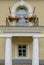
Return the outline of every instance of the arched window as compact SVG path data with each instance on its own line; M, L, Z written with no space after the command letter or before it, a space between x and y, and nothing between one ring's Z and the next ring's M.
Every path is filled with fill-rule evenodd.
M16 11L16 15L19 17L23 17L21 16L25 17L27 14L27 10L25 8L21 7L22 8L18 8Z
M16 26L27 26L27 24L25 20L26 15L27 17L27 12L26 8L20 7L22 8L18 8L16 11L16 14L18 18L19 16L19 20L17 24L16 22Z
M28 11L25 7L21 7L16 10L16 14L19 19L17 23L16 22L16 26L32 26L32 23L28 22L30 21L28 20L27 24L26 21L25 17L28 16Z

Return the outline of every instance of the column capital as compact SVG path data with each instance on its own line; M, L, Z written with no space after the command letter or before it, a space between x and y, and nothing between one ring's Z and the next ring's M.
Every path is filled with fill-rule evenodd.
M12 39L12 36L8 36L4 38L8 38Z
M39 36L35 35L34 34L33 38L39 38Z

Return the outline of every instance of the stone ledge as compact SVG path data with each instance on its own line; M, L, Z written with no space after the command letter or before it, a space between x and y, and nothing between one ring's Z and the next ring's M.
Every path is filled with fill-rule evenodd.
M15 60L14 58L12 61L13 64L32 64L32 60L31 60L25 59L27 60L24 59L20 60L22 59L16 60L18 59ZM0 64L5 64L5 60L3 58L1 61L0 59ZM44 60L39 60L40 64L44 64Z
M43 31L44 31L44 26L36 26L38 27L30 26L32 27L26 26L0 26L0 29L5 33L39 33Z

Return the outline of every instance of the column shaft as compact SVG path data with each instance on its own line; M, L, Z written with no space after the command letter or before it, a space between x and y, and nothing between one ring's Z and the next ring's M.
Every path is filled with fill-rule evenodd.
M35 37L33 40L33 54L32 61L32 65L39 65L39 49L38 42L38 38Z
M6 38L6 43L5 54L5 65L12 65L12 47L11 38Z

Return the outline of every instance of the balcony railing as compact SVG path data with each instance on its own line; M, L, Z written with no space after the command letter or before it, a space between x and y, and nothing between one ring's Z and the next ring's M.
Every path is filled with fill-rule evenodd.
M44 26L39 26L39 22L38 17L34 16L30 17L26 17L23 19L25 19L25 23L24 21L23 24L19 22L19 18L17 17L7 17L6 20L6 26L0 26L0 29L5 33L39 33L44 30ZM33 25L30 25L31 22ZM20 25L15 25L18 24ZM21 20L21 22L22 22L22 21Z
M21 20L21 18L18 18L18 17L11 17L10 15L9 17L6 17L6 26L39 26L39 21L38 21L38 17L35 16L32 16L32 17L24 17L24 18L22 18L22 19L25 19L23 21ZM23 22L25 20L25 22ZM20 19L20 22L19 22ZM22 21L22 22L21 21Z

